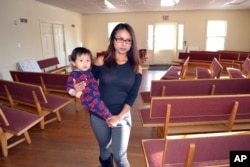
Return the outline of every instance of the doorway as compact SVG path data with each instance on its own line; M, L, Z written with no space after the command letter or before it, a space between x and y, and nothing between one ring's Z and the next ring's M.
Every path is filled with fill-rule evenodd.
M59 63L60 63L59 66L63 66L67 65L68 58L66 57L65 46L64 26L63 24L45 22L41 22L40 25L41 31L42 49L43 54L42 52L44 58L58 57Z
M175 57L177 50L177 45L176 47L177 41L177 24L175 23L163 23L159 24L155 24L154 35L154 64L171 64Z
M177 46L178 40L178 24L176 23L156 23L154 24L148 25L148 51L151 57L149 61L151 61L150 64L171 64L173 60L176 60L176 56L178 49L178 44Z

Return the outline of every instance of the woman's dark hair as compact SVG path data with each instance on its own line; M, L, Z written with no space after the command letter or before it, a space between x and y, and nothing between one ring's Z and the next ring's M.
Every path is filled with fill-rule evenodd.
M70 56L70 61L75 62L76 59L78 55L79 56L83 54L88 54L90 57L92 62L92 54L90 50L86 48L82 47L78 47L76 48L72 51L72 52Z
M110 42L107 50L107 54L105 56L104 60L104 64L108 67L115 67L117 64L115 58L115 54L114 41L116 37L117 31L122 30L127 30L130 35L131 35L132 39L131 39L132 41L130 50L127 53L128 59L132 65L132 66L136 72L137 68L138 70L139 60L139 54L138 52L136 39L135 34L133 29L129 24L125 23L120 23L114 28L110 36Z

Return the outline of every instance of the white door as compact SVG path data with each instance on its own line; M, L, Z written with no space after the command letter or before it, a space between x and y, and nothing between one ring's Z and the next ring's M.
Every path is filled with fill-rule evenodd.
M58 66L63 66L67 64L67 58L65 52L64 27L62 24L58 24L45 22L42 22L40 23L41 31L42 47L43 55L44 58L58 57L60 65Z
M65 48L64 27L62 24L53 24L54 36L55 55L58 57L60 65L58 66L63 66L67 64L67 58L65 52Z
M159 24L155 24L154 33L154 64L171 64L174 59L175 61L175 57L177 50L177 24L175 23L161 23Z
M40 24L41 32L42 48L43 56L45 59L48 58L55 57L54 41L53 30L53 25L51 23L41 22Z

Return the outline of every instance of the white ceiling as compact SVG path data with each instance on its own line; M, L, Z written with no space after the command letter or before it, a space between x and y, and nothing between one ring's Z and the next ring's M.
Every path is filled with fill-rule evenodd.
M157 11L162 11L185 10L223 10L246 9L250 9L250 0L181 0L178 4L173 7L160 7L160 0L109 0L117 9L110 9L104 4L104 0L35 0L37 1L48 4L58 7L62 8L82 14L108 13L131 12Z

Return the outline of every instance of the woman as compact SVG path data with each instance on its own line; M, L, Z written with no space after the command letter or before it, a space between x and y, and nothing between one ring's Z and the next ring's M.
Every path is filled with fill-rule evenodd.
M131 118L131 112L130 110L137 96L142 77L142 69L139 63L139 58L136 40L133 28L129 24L123 23L119 23L114 29L111 34L107 54L103 57L97 57L92 68L92 72L96 80L99 80L99 87L101 98L112 114L112 116L106 121L96 115L92 114L90 116L90 122L99 145L100 153L99 161L103 167L113 167L113 158L117 167L129 167L130 165L127 156L127 151L132 123Z

